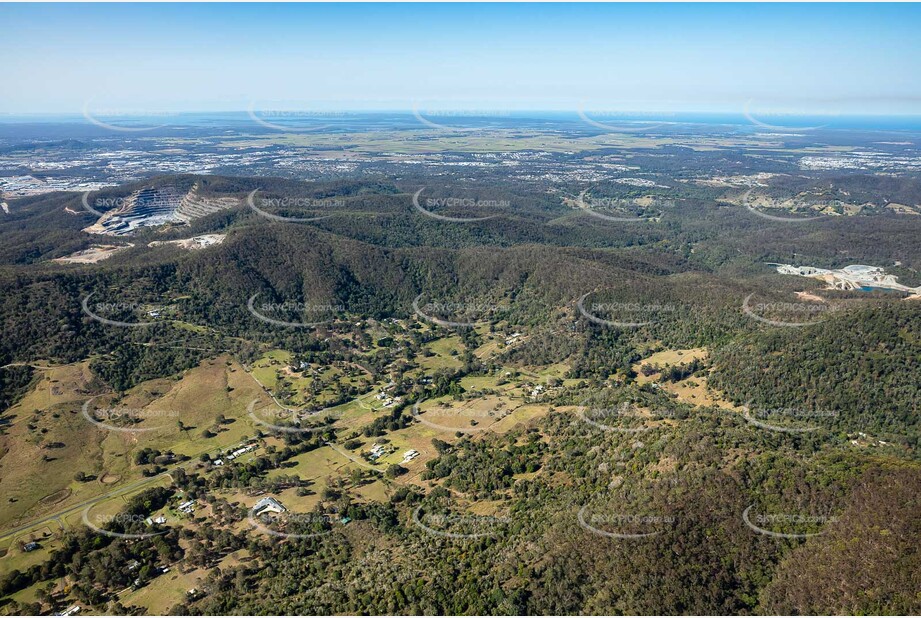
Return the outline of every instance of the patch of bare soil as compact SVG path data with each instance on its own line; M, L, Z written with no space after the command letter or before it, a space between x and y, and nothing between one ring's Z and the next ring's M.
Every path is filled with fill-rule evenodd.
M38 502L43 505L52 505L60 502L68 498L71 494L73 490L66 488L43 497Z
M800 291L795 293L796 296L801 299L819 302L826 302L824 298L812 293L804 291Z

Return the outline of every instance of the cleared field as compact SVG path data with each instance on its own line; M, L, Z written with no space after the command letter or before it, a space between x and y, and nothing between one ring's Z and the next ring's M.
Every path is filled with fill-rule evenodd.
M227 356L206 361L181 375L144 382L117 399L93 378L86 363L43 369L34 389L13 410L0 461L0 490L13 499L0 504L0 525L6 528L108 494L142 479L142 466L135 463L135 454L144 447L196 458L203 452L214 454L265 428L250 417L247 406L256 399L259 409L276 407L269 393L277 387L312 389L317 379L339 388L338 380L361 381L366 391L361 397L331 409L342 436L364 427L386 411L376 396L387 383L369 384L369 373L357 367L309 367L303 372L291 371L292 354L283 350L273 350L254 363L250 374ZM426 463L437 456L432 439L456 442L459 428L503 432L546 413L547 405L522 405L529 386L564 374L568 367L559 365L530 371L508 366L490 376L467 376L460 381L466 392L491 391L497 393L458 401L448 397L422 403L422 416L440 427L417 423L379 438L361 438L362 447L346 451L341 443L307 452L290 460L291 466L269 472L268 476L296 475L310 482L309 495L299 496L296 488L285 489L275 495L293 512L309 512L317 506L328 479L371 468L384 472L389 464L400 464L410 471L394 480L381 478L351 487L354 494L367 501L386 501L393 486L411 482L428 491L431 483L420 480ZM0 573L46 561L62 527L81 526L82 508L59 519L3 540L9 551L0 558ZM154 612L165 612L195 584L197 574L169 573L139 591L125 591L122 601L140 605ZM423 372L462 365L460 359L450 353L464 348L459 336L451 336L426 344L433 356L416 358ZM120 511L133 493L170 481L165 476L132 491L97 502L90 510L91 522ZM359 454L383 438L394 449L374 466L368 465ZM504 334L480 333L488 339L487 356L504 344ZM99 416L99 411L131 409L137 414L128 420ZM40 551L23 553L17 543L34 537L43 543ZM100 427L82 414L84 402L101 392L88 409L91 417L111 427ZM257 497L232 494L227 498L251 507ZM404 463L404 454L414 448L420 456ZM91 479L80 483L73 478L78 470ZM113 431L112 427L141 431ZM33 482L40 473L44 482Z
M175 566L171 566L170 571L155 578L148 584L137 590L129 590L120 595L120 600L125 606L136 605L146 608L148 615L162 615L167 614L171 608L183 599L188 591L194 588L201 589L209 570L205 569L198 569L182 574ZM224 557L218 564L218 568L225 569L236 565L248 555L248 550L239 550Z
M193 457L241 442L244 436L255 436L257 425L247 414L247 406L254 398L267 405L268 397L239 366L224 357L206 362L174 379L154 380L140 384L118 401L110 394L104 394L87 405L87 415L100 422L94 423L83 415L83 406L99 389L84 363L46 370L31 392L9 411L10 424L0 440L0 494L5 498L0 504L0 526L6 530L25 520L58 511L70 505L105 494L142 478L141 467L135 463L135 454L144 447ZM81 482L74 479L77 472L83 472L88 480ZM228 419L222 424L215 423L219 414ZM129 425L124 422L126 416L139 422ZM117 431L122 428L145 431Z
M419 404L419 419L428 426L436 430L440 430L451 435L457 431L472 432L480 432L490 428L511 411L515 406L514 402L507 398L491 395L474 399L455 401L447 396Z
M340 391L354 387L361 390L369 380L369 374L359 366L346 364L339 366L326 366L311 364L297 371L290 369L294 361L292 353L282 350L273 350L255 362L251 369L251 375L264 387L275 394L276 398L290 406L324 405L337 401Z
M719 393L709 388L706 376L693 377L674 383L665 383L662 388L676 395L679 401L696 406L715 406L736 411L741 411L741 409L722 397Z
M502 370L498 375L476 376L465 376L460 381L461 386L468 391L479 391L491 389L503 392L513 391L516 387L510 377L505 377L506 370Z
M662 367L672 366L690 363L695 360L701 360L706 359L709 353L706 348L696 348L692 349L672 350L664 350L653 354L633 365L633 369L636 374L636 383L643 384L660 380L660 373L655 373L648 376L644 375L640 372L640 368L644 365L652 365Z
M740 410L723 398L719 394L708 387L706 376L693 376L677 382L660 382L661 374L656 373L645 376L639 370L644 365L656 365L660 367L674 366L689 363L695 360L702 360L707 358L709 351L705 348L692 348L694 349L666 350L655 353L635 364L633 368L636 373L636 380L638 384L659 383L661 388L677 396L680 402L703 407L715 406L732 410Z
M83 509L74 512L50 522L9 537L3 541L2 547L6 552L0 559L0 574L5 574L15 569L22 571L33 565L47 561L53 551L60 548L62 532L66 529L83 526ZM170 479L166 477L157 477L148 485L96 503L85 510L89 523L103 527L107 519L123 509L131 497L152 487L169 485ZM30 552L23 552L20 545L29 541L37 541L40 545L40 549Z
M386 502L389 498L387 485L382 481L379 480L360 486L353 491L367 501L378 502Z
M253 363L251 370L253 376L266 387L273 387L276 380L275 370L283 368L292 362L293 356L291 353L283 350L273 350L268 352L261 358Z
M542 367L537 370L538 375L543 378L557 378L562 379L570 369L570 365L563 363L557 363L555 364L549 365Z
M444 368L455 369L461 367L463 363L460 359L459 355L455 356L450 355L452 351L459 351L464 349L459 337L453 336L429 342L425 347L435 355L427 357L422 355L418 356L416 360L423 369L427 371L433 371Z
M477 358L482 359L490 358L494 356L503 349L504 341L499 337L487 337L485 343L484 343L474 350L474 354Z
M360 468L360 466L329 446L326 446L294 457L290 460L294 465L269 472L268 478L273 478L282 475L290 475L295 474L303 479L313 481L322 488L323 482L327 477L347 472L348 468ZM316 490L316 486L310 488Z
M56 534L59 529L58 524L53 522L4 541L0 552L5 552L0 559L0 573L4 574L16 570L23 571L34 565L47 561L56 546ZM31 552L24 552L21 545L31 541L40 543L40 548Z
M104 436L80 415L79 408L86 396L79 393L88 389L92 379L86 362L42 371L42 376L31 391L6 413L10 423L0 440L2 447L0 459L0 493L4 498L0 503L0 521L5 527L27 513L52 510L66 502L93 495L94 483L79 484L73 479L77 470L91 470L98 465L93 453L98 453ZM97 491L102 492L101 484L95 483Z
M297 488L292 488L286 489L274 495L289 511L297 513L304 513L313 511L316 506L321 500L321 496L320 492L325 488L325 483L321 480L317 484L310 487L312 494L304 496L297 496ZM246 503L250 508L255 504L256 499L252 499L252 504Z
M431 442L433 438L439 438L449 442L453 440L452 435L421 424L414 424L412 426L389 433L386 437L395 448L394 452L381 458L379 461L382 465L399 464L410 470L410 475L417 472L421 473L425 462L437 456ZM410 462L401 464L405 452L410 449L415 449L421 454ZM404 475L401 479L407 479Z
M511 414L500 420L490 427L490 431L497 433L504 433L511 430L517 425L522 423L526 423L532 420L546 415L549 411L549 406L540 404L530 404L521 406L513 410Z
M29 587L12 594L8 598L21 604L32 603L38 602L38 593L39 589L43 589L48 586L48 582L38 582Z
M525 341L527 337L520 333L516 333L518 336L507 338L505 333L501 332L490 333L487 327L480 327L476 329L484 343L474 350L474 355L481 359L490 358L501 352L514 347Z

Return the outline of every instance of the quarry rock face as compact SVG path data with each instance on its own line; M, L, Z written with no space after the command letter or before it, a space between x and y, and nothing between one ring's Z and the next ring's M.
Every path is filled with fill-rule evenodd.
M187 224L194 220L216 212L240 205L238 198L224 197L217 198L200 196L197 183L192 189L185 193L174 187L143 188L130 194L121 206L107 212L94 224L83 230L89 233L117 236L129 235L139 228L162 225L168 223Z

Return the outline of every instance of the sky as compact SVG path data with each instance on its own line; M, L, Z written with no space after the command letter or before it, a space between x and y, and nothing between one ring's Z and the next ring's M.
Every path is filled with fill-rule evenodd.
M474 110L502 112L517 110L584 110L738 112L743 109L790 114L921 114L921 4L385 4L0 4L0 113L81 113L86 108L100 115L189 111L300 110Z

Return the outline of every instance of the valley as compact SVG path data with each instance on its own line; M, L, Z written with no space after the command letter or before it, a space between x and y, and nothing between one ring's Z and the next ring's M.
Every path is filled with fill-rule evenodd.
M349 146L333 152L331 134L211 136L202 142L310 153L337 167L307 178L259 175L182 173L119 179L96 174L93 190L9 193L10 212L1 221L0 273L12 291L0 304L5 336L0 341L0 591L3 611L106 613L256 613L269 602L277 613L377 613L411 607L419 613L554 613L557 601L545 591L560 584L580 594L560 611L623 613L765 613L797 596L788 561L817 560L844 579L848 555L826 541L853 525L863 545L883 544L871 564L904 547L918 523L910 510L919 485L918 338L917 270L921 267L918 217L887 204L921 204L921 186L908 168L900 175L843 176L800 169L799 158L842 147L769 140L744 129L715 128L692 135L671 124L624 135L593 135L564 123L552 134L524 125L451 138L424 129L339 135ZM880 542L868 504L883 504L898 535ZM171 136L153 139L170 148L194 146ZM775 163L751 163L767 143ZM671 596L638 585L656 577ZM396 581L405 607L386 594ZM466 588L458 571L476 578L476 588ZM893 604L914 602L888 588ZM801 540L778 545L774 533ZM714 574L702 582L686 569ZM626 567L640 579L617 576Z
M920 616L921 592L921 3L346 3L36 3L0 1L0 290L0 616L384 616L657 616Z

